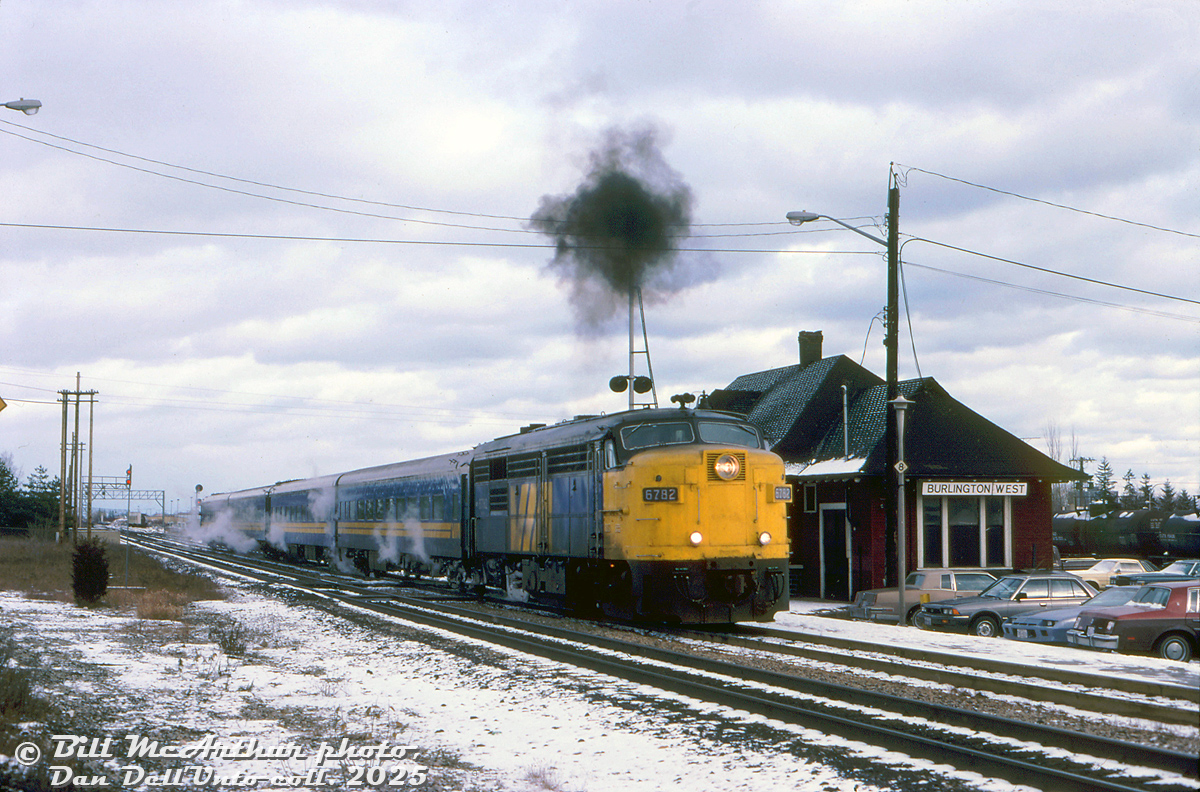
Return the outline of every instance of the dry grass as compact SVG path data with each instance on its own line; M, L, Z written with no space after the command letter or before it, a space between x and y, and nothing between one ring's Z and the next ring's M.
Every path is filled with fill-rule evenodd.
M133 609L139 619L152 620L181 620L185 614L187 605L195 599L180 592L161 589L150 590L136 589L110 588L105 598L110 605L122 610Z
M117 607L136 607L139 618L156 619L178 619L189 601L222 599L223 595L218 585L209 577L177 571L166 567L157 559L133 548L111 545L108 549L110 591L103 600L108 604ZM24 591L32 595L73 602L71 579L73 545L26 539L0 539L0 590Z

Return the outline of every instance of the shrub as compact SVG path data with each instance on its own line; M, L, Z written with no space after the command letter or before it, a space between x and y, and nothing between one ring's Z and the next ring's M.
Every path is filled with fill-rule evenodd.
M109 573L105 545L99 538L79 542L73 555L72 578L72 586L76 600L85 603L94 603L104 596L107 590Z
M245 628L241 623L231 619L222 621L209 629L209 638L215 642L227 656L241 656L247 651L247 638Z

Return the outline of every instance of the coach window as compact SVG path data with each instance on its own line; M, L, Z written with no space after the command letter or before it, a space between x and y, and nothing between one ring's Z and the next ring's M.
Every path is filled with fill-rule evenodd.
M1009 550L1011 543L1011 497L943 497L919 496L918 512L921 516L921 534L918 541L919 565L923 567L1010 567Z

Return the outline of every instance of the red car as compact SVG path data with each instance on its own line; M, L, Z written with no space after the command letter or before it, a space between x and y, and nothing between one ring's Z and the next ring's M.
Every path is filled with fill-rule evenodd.
M1086 647L1119 651L1123 653L1154 653L1165 659L1187 662L1200 650L1200 580L1192 580L1145 585L1128 605L1081 612L1074 625L1067 633L1068 644Z

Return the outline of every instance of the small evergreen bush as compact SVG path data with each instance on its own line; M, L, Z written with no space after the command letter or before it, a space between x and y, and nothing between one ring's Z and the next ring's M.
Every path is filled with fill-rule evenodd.
M78 542L73 556L72 585L76 600L83 603L94 603L106 594L109 575L105 544L101 540L94 539Z

